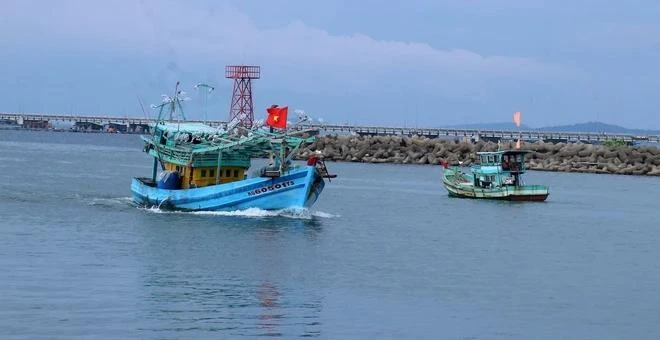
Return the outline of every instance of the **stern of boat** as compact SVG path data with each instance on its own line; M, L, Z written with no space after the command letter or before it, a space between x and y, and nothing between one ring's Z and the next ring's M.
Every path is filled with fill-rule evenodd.
M545 201L549 195L549 189L547 186L539 185L526 185L517 187L510 191L506 199L514 201Z

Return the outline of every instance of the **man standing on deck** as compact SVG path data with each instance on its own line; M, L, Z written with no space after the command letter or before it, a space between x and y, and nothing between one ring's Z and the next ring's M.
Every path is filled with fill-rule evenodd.
M323 163L322 162L320 159L322 152L318 150L316 151L310 155L307 161L307 165L309 166L313 166L319 164Z

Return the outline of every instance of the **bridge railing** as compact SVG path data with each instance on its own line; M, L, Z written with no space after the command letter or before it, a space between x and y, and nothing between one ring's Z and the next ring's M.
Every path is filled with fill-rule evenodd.
M344 124L332 124L309 123L298 126L298 128L311 128L334 132L351 132L359 134L386 135L410 135L468 137L493 138L516 138L520 135L523 139L546 140L593 141L615 140L653 142L660 142L660 135L642 135L619 133L589 132L567 132L532 130L520 130L475 129L445 128L395 127L381 126L359 126ZM107 115L89 115L22 113L0 113L0 120L47 121L57 120L75 122L84 122L100 124L149 125L154 122L151 118L126 117ZM214 126L220 126L227 123L223 121L210 120L205 123ZM204 122L198 120L188 122Z

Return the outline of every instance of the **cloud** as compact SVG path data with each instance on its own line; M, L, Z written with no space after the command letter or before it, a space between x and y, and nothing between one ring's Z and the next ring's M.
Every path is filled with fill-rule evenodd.
M57 6L47 2L42 15L34 16L31 4L19 2L9 6L9 21L2 30L10 39L13 34L20 39L44 40L71 45L79 49L100 49L110 53L141 53L149 55L173 54L190 59L200 58L207 61L256 59L273 63L334 69L347 68L375 72L397 69L415 72L421 76L440 73L456 75L469 74L483 76L550 77L570 71L561 66L542 62L529 58L510 56L488 56L462 49L437 49L426 43L378 40L358 33L351 35L332 35L322 29L313 27L300 21L285 23L280 27L259 29L249 16L224 1L212 7L199 7L181 2L146 1L136 2L114 1L92 2L71 0L58 2Z
M262 52L271 57L293 60L302 63L311 61L324 65L342 67L357 67L369 69L416 69L422 75L440 71L452 73L478 73L482 75L550 76L559 71L560 67L521 57L495 56L484 56L474 52L462 49L441 50L424 43L377 40L366 35L358 34L347 36L334 36L321 29L311 27L298 21L281 28L260 31L250 39L258 46L265 46L269 50Z
M50 110L69 110L69 104L56 102L51 96L64 80L70 82L68 89L82 95L78 109L95 113L100 110L127 112L138 110L134 93L139 93L147 103L168 91L174 82L180 80L186 90L195 95L190 85L202 81L216 85L215 106L223 118L232 84L224 78L224 65L242 63L261 64L263 78L255 84L255 108L285 102L327 119L361 121L365 123L401 121L414 112L417 118L437 124L470 119L469 111L475 115L504 112L508 115L513 104L526 100L549 84L563 90L579 72L568 67L519 56L521 52L512 47L510 55L487 55L463 48L438 48L429 43L380 39L364 34L336 34L308 22L291 19L274 25L256 21L257 14L241 10L226 1L214 1L212 6L170 1L86 1L62 0L55 5L44 0L39 11L33 10L40 2L12 2L4 7L7 20L0 22L0 40L17 48L8 48L25 70L36 78L40 76L31 63L19 55L29 53L30 58L40 58L55 66L48 83L39 79L43 106ZM113 92L125 102L101 103L95 91ZM100 84L94 90L77 83ZM30 53L29 49L36 49L40 53Z

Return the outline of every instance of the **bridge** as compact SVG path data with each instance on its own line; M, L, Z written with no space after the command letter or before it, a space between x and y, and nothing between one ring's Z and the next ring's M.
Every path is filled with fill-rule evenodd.
M599 143L609 140L623 141L627 143L660 143L660 135L641 135L594 132L560 132L529 130L524 131L508 130L435 128L420 128L364 126L308 123L299 128L311 128L328 133L350 133L360 135L403 135L407 136L418 135L433 138L464 138L471 139L500 140L515 139L521 136L523 140L532 141L540 140L551 141ZM125 117L98 115L90 116L23 113L0 113L0 125L13 125L26 128L41 129L48 129L54 121L70 122L74 124L74 130L106 131L113 129L120 132L136 133L147 131L149 124L154 122L149 118ZM213 126L225 126L226 122L222 121L211 120L204 123Z
M113 131L133 133L139 133L147 130L150 123L153 123L154 119L150 118L128 117L97 115L65 115L51 114L29 113L0 113L0 124L11 125L16 125L24 128L41 129L47 129L51 127L53 122L57 121L62 122L69 122L74 124L72 129L75 131ZM218 121L207 121L206 123L212 126L218 126L226 123ZM192 122L203 122L201 121L189 121Z

